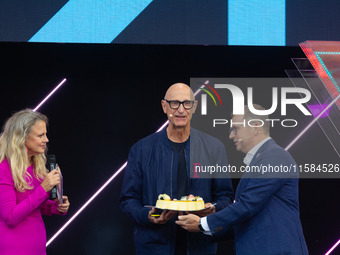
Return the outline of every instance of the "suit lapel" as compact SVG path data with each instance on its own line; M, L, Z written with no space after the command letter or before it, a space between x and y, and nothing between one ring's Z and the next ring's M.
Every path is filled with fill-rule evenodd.
M253 166L256 165L259 160L261 155L270 145L275 144L275 141L272 139L270 139L261 146L256 152L249 166ZM251 173L244 173L237 187L236 193L235 195L235 199L238 199L239 197L242 193L244 189L246 189L248 183L251 176Z
M253 166L258 164L257 163L261 157L260 157L262 153L264 153L265 149L266 151L268 147L273 144L276 144L274 140L272 139L270 139L262 145L256 152L254 155L254 156L249 166Z

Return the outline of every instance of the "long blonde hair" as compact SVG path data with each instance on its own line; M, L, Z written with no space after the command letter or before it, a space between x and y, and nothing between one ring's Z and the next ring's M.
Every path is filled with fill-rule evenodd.
M16 113L9 118L3 127L3 131L0 137L0 163L6 158L10 166L15 186L18 191L23 192L34 188L30 185L32 177L26 170L29 166L28 155L24 144L31 132L33 126L39 121L43 121L48 125L48 120L46 116L42 114L29 109L25 109ZM43 154L35 155L32 158L34 173L35 177L42 180L47 175L46 162L46 157L47 147L45 147L45 151ZM31 180L28 182L26 179Z

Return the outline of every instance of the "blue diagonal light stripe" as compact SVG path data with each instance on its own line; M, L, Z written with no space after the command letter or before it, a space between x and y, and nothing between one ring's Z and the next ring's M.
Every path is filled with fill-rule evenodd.
M115 37L117 37L153 0L71 0L65 4L62 9L51 18L28 42L57 42L80 43L111 43Z
M285 10L286 2L285 0L228 0L228 45L263 45L284 46L286 37L285 28L286 18L286 14Z

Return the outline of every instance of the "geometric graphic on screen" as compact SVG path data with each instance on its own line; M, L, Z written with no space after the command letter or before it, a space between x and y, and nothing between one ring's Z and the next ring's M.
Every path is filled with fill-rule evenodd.
M75 43L111 43L115 37L117 37L153 0L136 0L132 1L128 0L103 1L95 0L81 1L77 0L70 0L28 41L31 42L52 42Z
M311 1L281 0L228 0L218 1L196 0L176 1L150 0L150 4L129 25L126 20L126 28L117 36L110 36L118 41L109 43L150 44L225 45L240 45L295 46L305 38L324 38L324 40L340 40L340 17L337 12L338 8L338 1L325 1L321 0ZM19 42L28 42L49 21L64 5L69 6L78 2L80 8L73 13L77 17L90 4L97 4L106 7L98 12L94 6L93 11L98 14L96 19L91 12L84 12L82 16L83 21L79 22L80 26L86 22L92 20L96 22L84 28L89 30L99 22L106 22L109 16L104 13L114 5L125 8L121 15L114 16L119 18L130 12L137 11L138 7L143 7L143 2L136 0L63 0L44 1L40 0L19 1L3 0L0 3L0 41ZM63 24L46 31L46 35L40 34L33 41L56 42L55 38L48 39L51 33L57 37L65 32L65 36L69 34L67 42L76 42L89 43L92 39L99 38L93 34L88 42L85 38L77 38L76 32L82 37L81 31L75 31L70 34L66 26L62 32L64 25L70 25L75 22L70 15L59 21ZM329 19L318 19L314 17L326 17ZM308 13L309 15L296 15L301 13ZM129 8L123 6L129 3ZM67 14L73 14L69 10Z
M266 45L285 46L286 44L286 0L228 0L228 45L255 45L262 46Z
M340 90L339 86L340 76L340 42L311 41L307 41L299 44L311 63L331 95L336 97Z
M296 87L304 87L308 89L312 92L312 97L308 105L309 109L313 112L313 107L317 107L321 110L328 106L331 109L324 116L317 119L319 125L338 155L340 157L340 134L339 130L340 126L340 100L337 99L340 95L340 42L334 41L307 41L299 44L307 57L307 59L292 59L298 70L286 70L286 72ZM326 253L326 255L330 254L340 243L340 238ZM335 103L331 107L330 105L331 101Z
M311 98L307 105L315 118L318 116L317 121L330 143L340 158L340 100L337 100L340 94L340 42L316 41L307 41L299 44L308 58L291 59L298 70L286 70L286 72L293 84L297 87L302 87L308 89L311 93ZM327 107L328 109L320 117L319 114Z

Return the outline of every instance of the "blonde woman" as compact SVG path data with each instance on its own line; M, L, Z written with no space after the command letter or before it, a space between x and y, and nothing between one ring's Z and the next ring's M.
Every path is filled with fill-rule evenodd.
M48 120L46 116L40 113L27 109L15 113L4 125L3 132L0 137L0 231L1 235L0 240L0 254L4 254L8 255L15 254L38 255L46 254L46 233L44 223L41 215L64 214L68 211L69 203L67 196L63 196L64 204L58 205L56 201L49 200L49 194L51 189L60 182L60 175L58 171L53 169L49 174L45 166L46 162L46 145L48 141L46 127Z

